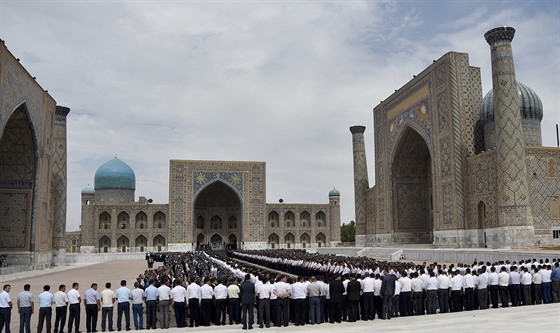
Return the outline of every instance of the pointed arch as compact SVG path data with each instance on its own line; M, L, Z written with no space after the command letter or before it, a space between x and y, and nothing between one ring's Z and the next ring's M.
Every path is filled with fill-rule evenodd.
M286 234L284 238L284 242L287 248L291 248L294 246L295 242L295 236L290 232Z
M127 212L123 211L119 213L117 219L117 223L118 229L124 230L130 228L130 216Z
M201 244L205 243L205 237L203 233L199 233L197 237L197 243Z
M272 249L273 249L277 248L280 242L280 238L279 237L276 233L273 233L268 236L268 247Z
M199 229L205 229L205 220L203 215L199 215L197 218L196 223L196 228Z
M128 252L129 250L130 245L128 244L130 243L128 237L121 235L117 240L117 251L120 252Z
M229 217L228 222L228 229L236 229L237 227L237 218L233 215Z
M103 253L108 253L111 247L111 239L107 236L102 236L99 240L98 245L99 243L98 252Z
M165 237L160 234L159 234L153 238L153 250L159 252L165 251L166 243Z
M271 228L280 227L279 222L279 214L274 210L268 213L268 222Z
M2 241L0 249L15 250L27 250L32 248L34 244L36 226L33 221L34 211L33 207L37 204L35 195L36 189L36 174L38 170L37 140L36 135L26 103L24 101L14 109L3 128L0 128L0 184L2 184L2 191L0 199L2 203L3 215L0 219L0 230L2 230Z
M153 216L153 228L156 229L162 229L166 228L166 214L161 211L157 211Z
M143 235L139 235L135 240L135 247L136 251L144 252L147 246L147 238Z
M231 244L237 244L237 236L233 233L231 233L228 237L228 243Z
M98 228L101 230L106 230L111 229L111 215L109 212L105 211L103 211L99 216L99 224Z
M213 229L222 229L222 219L220 216L216 215L215 215L211 218L210 223L210 228Z
M315 215L315 222L317 227L322 227L326 225L326 214L322 211L318 211Z
M303 210L300 214L300 219L301 227L309 227L310 225L310 214L307 210Z
M211 246L212 244L212 249L218 249L222 248L223 239L221 235L217 233L216 233L211 236L210 240Z
M300 236L300 243L302 248L306 248L311 242L311 238L309 234L305 232Z
M135 228L138 229L146 229L147 227L147 222L148 218L146 213L142 211L141 211L137 213L135 217Z
M319 233L316 235L316 239L317 247L322 247L326 245L326 238L325 234L321 233Z
M286 227L294 227L295 225L295 214L290 210L288 210L284 215L284 223Z

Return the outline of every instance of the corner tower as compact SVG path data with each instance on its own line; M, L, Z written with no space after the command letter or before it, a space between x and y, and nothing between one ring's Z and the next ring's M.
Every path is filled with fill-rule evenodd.
M356 246L364 246L365 244L367 225L367 201L366 192L369 187L369 183L367 169L367 165L364 138L365 126L351 126L350 130L352 134L353 150L354 179L355 199L355 212L356 234Z
M511 27L498 27L488 31L484 36L491 49L492 74L495 117L497 178L498 226L497 234L500 246L507 247L524 247L534 245L534 232L532 212L528 189L526 154L521 121L520 110L511 43L515 33L515 29Z

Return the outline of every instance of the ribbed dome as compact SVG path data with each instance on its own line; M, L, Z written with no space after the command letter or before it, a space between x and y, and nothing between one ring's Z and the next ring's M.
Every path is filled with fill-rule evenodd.
M131 167L122 161L115 157L115 158L108 161L101 165L96 172L94 180L95 190L104 189L126 189L135 190L135 174Z
M529 119L542 120L543 116L543 109L541 100L535 92L530 88L517 80L517 86L520 108L520 112L523 119ZM485 122L494 121L494 113L493 90L490 90L484 97L482 106L480 111L481 117Z
M338 196L340 196L340 192L334 188L329 192L329 197Z
M95 194L95 191L93 187L89 186L85 187L81 192L81 194Z

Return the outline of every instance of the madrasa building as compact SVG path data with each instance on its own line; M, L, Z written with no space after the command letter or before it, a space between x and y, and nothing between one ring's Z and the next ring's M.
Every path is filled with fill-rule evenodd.
M328 193L328 203L316 204L266 203L266 164L262 162L170 160L169 187L169 204L156 204L142 195L135 202L136 178L133 169L119 158L113 158L100 166L95 173L94 186L83 188L81 195L81 231L75 235L79 241L79 252L86 253L188 251L204 248L211 248L215 250L230 248L256 249L275 248L303 248L333 246L340 242L340 193L335 188Z
M68 107L59 106L53 98L20 63L7 48L3 40L0 40L0 274L30 269L40 269L64 263L65 250L67 247L65 234L66 226L66 185L67 181L66 118L70 111Z
M482 93L480 69L469 64L468 53L448 52L373 109L375 153L375 185L369 188L364 138L365 126L350 127L353 142L356 228L356 246L367 246L386 244L430 244L436 247L460 247L521 248L558 242L560 230L560 181L558 167L560 160L560 148L542 147L540 123L543 117L543 106L537 94L516 79L511 42L516 31L509 26L489 30L484 36L490 46L493 88L483 97Z

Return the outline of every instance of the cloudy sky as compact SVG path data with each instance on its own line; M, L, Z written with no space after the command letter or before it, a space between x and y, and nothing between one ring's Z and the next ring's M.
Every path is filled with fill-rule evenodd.
M169 159L191 159L265 161L267 165L267 202L323 203L328 201L328 192L334 187L341 191L342 223L354 220L352 151L349 125L365 125L370 181L373 186L373 107L448 51L468 52L471 66L481 67L484 93L491 89L489 48L482 35L495 26L514 26L517 31L513 46L518 79L537 91L544 105L543 142L545 146L556 146L555 124L560 122L560 2L554 1L218 1L0 0L0 35L9 49L58 103L72 108L68 120L68 230L77 230L80 223L80 191L93 181L95 172L100 165L116 155L134 169L137 177L136 195L151 198L158 203L168 203Z

